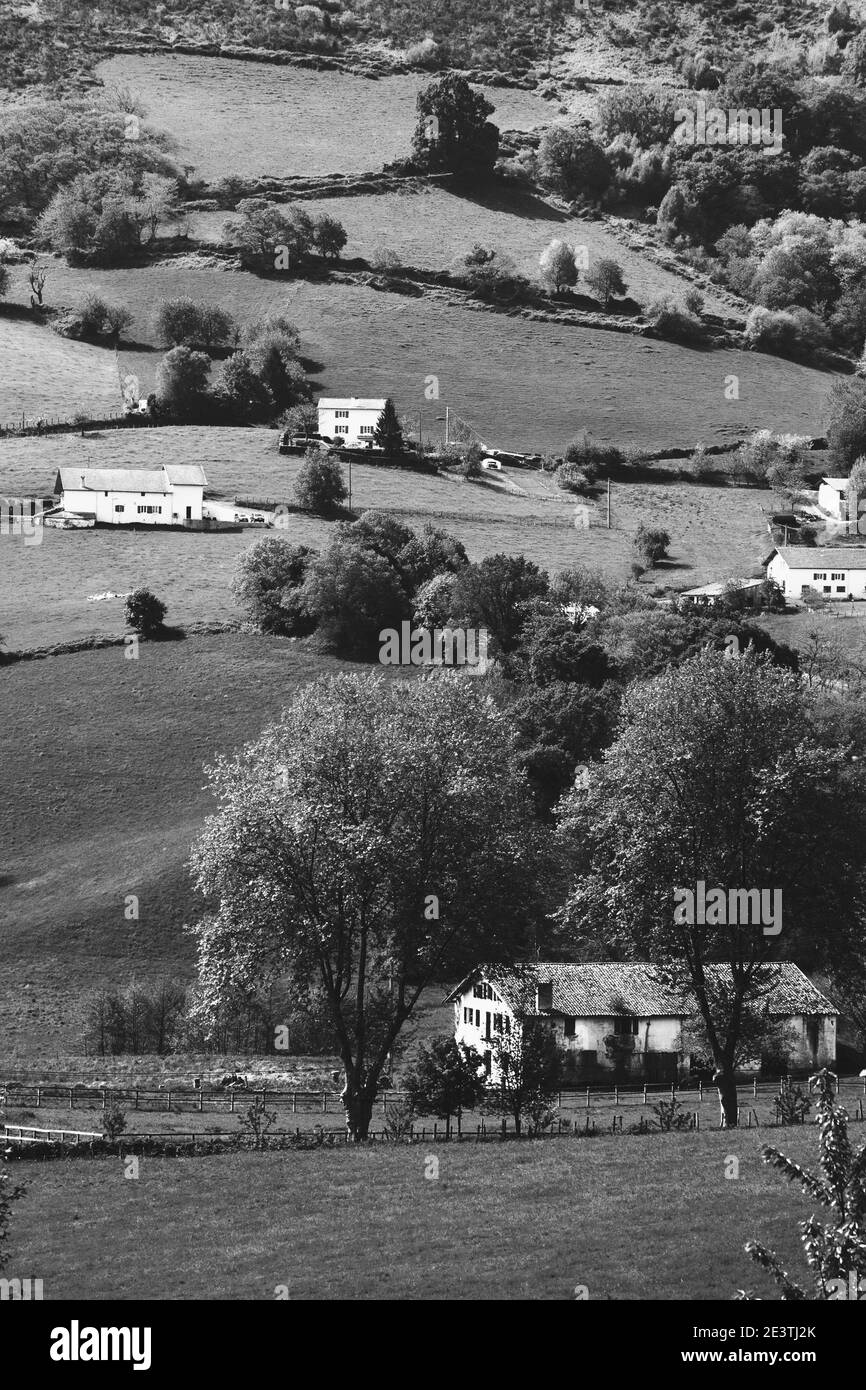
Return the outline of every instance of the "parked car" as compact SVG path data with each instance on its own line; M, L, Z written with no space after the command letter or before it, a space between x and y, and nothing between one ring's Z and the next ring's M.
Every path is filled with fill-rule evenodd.
M265 516L261 513L252 513L249 518L252 523L256 523L265 524Z
M491 457L481 459L481 465L482 469L491 470L502 471L502 464L498 459Z

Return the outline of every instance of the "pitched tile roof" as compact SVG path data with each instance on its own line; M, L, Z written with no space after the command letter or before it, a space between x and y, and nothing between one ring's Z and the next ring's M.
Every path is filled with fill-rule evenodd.
M797 546L793 547L777 547L776 551L785 561L789 568L798 570L851 569L866 570L866 547L818 547Z
M625 1014L641 1017L680 1017L692 1011L692 1004L669 972L660 966L639 962L534 962L514 967L494 963L480 965L447 996L445 1003L456 1000L476 978L489 981L514 1010L535 1014L537 984L552 984L552 1012L581 1018L608 1017ZM762 990L771 1014L782 1016L798 1013L817 1014L837 1014L836 1008L793 962L778 962L767 965ZM718 964L705 967L708 977L720 981L730 977L730 965Z
M119 492L132 492L167 493L169 488L163 469L100 469L66 466L57 470L62 490L74 491L85 490Z

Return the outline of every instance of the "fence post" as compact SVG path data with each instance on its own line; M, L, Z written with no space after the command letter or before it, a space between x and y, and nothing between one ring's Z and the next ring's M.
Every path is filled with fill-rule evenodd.
M753 1077L753 1098L757 1099L757 1077Z
M230 1093L230 1113L234 1113L234 1107L235 1095L234 1088L231 1088Z
M36 1108L41 1108L41 1090L37 1085L36 1092Z
M106 1093L104 1087L101 1093L102 1103L101 1107L103 1111L106 1109Z
M648 1102L647 1097L647 1086L644 1082L643 1089L643 1105L646 1106Z
M203 1112L203 1104L204 1098L203 1085L199 1090L199 1112Z
M327 1105L326 1097L326 1093L323 1089L322 1096L322 1114L326 1113L326 1103Z
M590 1089L588 1085L586 1088L586 1108L588 1112L590 1105Z
M169 1088L167 1095L167 1113L171 1113L172 1099L172 1093Z
M296 1113L296 1092L292 1092L292 1114Z
M69 1108L74 1110L74 1091L73 1087L69 1087Z
M386 1113L387 1101L387 1091L384 1091L382 1097L382 1111L383 1117Z
M703 1098L703 1088L702 1081L699 1081L698 1085L699 1093L699 1100L702 1104Z
M618 1086L615 1086L614 1090L615 1106L619 1106L619 1093Z

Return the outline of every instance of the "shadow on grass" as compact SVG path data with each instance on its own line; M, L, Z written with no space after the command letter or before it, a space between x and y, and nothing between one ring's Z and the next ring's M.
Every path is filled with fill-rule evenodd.
M499 211L528 220L541 220L557 222L565 222L572 220L570 214L547 203L538 194L513 188L497 183L473 183L454 180L447 190L456 196L492 211Z
M165 625L163 625L158 628L141 635L149 642L176 642L186 640L187 634L182 628Z

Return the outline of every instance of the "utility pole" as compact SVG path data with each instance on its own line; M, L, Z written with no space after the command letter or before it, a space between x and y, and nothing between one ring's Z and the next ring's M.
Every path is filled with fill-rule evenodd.
M445 435L445 445L448 446L449 440L449 431L450 409L448 405L446 405L446 413L445 422L446 426Z
M351 512L352 507L352 459L350 454L348 461L349 469L348 505Z
M607 529L611 529L611 482L609 477L607 483Z

